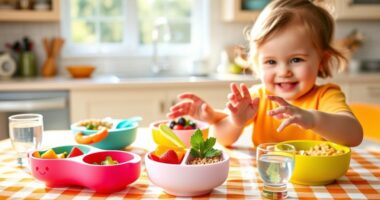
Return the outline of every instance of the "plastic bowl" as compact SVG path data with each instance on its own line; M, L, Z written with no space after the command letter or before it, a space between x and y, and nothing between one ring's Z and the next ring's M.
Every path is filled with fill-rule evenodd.
M202 165L188 165L187 160L191 157L188 150L181 164L169 164L155 161L150 159L147 153L145 157L145 164L148 176L151 182L157 186L162 188L165 192L171 195L187 197L203 195L211 192L215 188L223 184L227 178L229 170L229 162L230 158L227 154L223 153L223 161L217 163Z
M152 132L152 136L155 143L158 144L166 146L171 146L169 141L165 138L160 135L158 128L161 123L167 124L172 120L159 120L161 121L156 121L150 124L150 128ZM173 130L173 131L184 143L187 148L191 147L190 141L191 137L195 131L197 129L194 129L190 130ZM195 120L192 119L196 124L198 128L202 131L203 136L204 140L208 138L209 129L209 125L208 123Z
M132 122L128 127L120 128L119 129L113 128L108 130L108 136L103 140L99 142L90 144L89 145L102 149L107 150L118 150L123 149L128 146L132 144L135 141L137 133L138 126L138 122ZM85 135L89 135L99 132L96 130L88 130L84 127L82 126L78 126L79 122L78 122L71 125L71 130L74 135L78 133L78 132L82 132Z
M78 186L86 187L101 193L110 193L119 191L125 189L125 187L137 180L140 175L141 165L141 157L135 154L123 151L118 151L114 150L110 151L100 151L97 149L84 145L74 145L70 146L62 146L51 148L57 153L69 152L74 146L82 150L84 154L79 156L69 158L53 159L35 158L37 157L32 156L35 151L29 152L29 157L32 175L39 180L45 182L46 186L53 188L57 187ZM98 163L106 158L106 156L111 156L113 160L117 160L119 164L111 165L95 165L94 162L98 162ZM39 151L41 155L47 150Z
M66 68L69 72L73 78L87 78L91 77L92 73L94 72L95 68L94 66L80 65L76 65L78 66L67 66Z
M349 147L344 146L330 142L326 141L302 140L295 140L291 141L282 142L281 144L289 144L294 145L297 151L302 150L308 150L313 147L319 144L326 143L337 150L342 150L345 152L343 154L332 156L321 156L295 155L295 166L293 174L291 178L290 182L297 184L306 185L325 185L329 184L333 182L337 179L345 174L349 167L350 163L351 151Z

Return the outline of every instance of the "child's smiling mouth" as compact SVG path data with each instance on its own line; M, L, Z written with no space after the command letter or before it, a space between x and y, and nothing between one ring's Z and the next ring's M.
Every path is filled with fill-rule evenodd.
M298 82L278 82L280 83L275 83L275 86L281 90L284 91L290 91L294 89L298 84Z

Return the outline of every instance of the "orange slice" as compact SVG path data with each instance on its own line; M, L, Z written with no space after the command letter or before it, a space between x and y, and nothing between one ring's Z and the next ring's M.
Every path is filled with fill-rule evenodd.
M186 151L184 150L186 149L180 148L176 148L164 146L158 145L160 146L157 146L154 152L154 155L158 156L159 157L160 157L169 150L170 150L170 149L175 151L177 155L179 160L183 160L181 159L183 158Z

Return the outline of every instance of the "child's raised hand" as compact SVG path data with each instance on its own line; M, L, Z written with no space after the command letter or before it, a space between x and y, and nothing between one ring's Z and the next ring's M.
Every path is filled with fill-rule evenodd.
M240 90L238 86L236 83L232 83L231 86L231 92L228 96L229 101L226 106L230 111L232 115L231 116L235 124L239 126L244 126L248 120L252 119L253 116L256 115L258 109L259 99L259 98L252 99L248 88L245 84L240 84Z
M202 121L205 121L209 123L213 123L214 121L214 109L207 103L199 97L197 95L190 93L183 93L178 96L179 99L183 100L185 100L178 103L170 108L170 112L166 115L170 118L176 118L181 116L188 115L195 119Z
M277 128L277 132L280 132L288 126L292 124L295 124L305 129L309 129L314 128L315 120L312 113L311 112L292 105L287 102L282 98L277 96L266 96L272 101L274 101L280 105L280 107L274 109L269 111L268 112L269 115L274 117L277 119L284 119L281 123L279 127Z

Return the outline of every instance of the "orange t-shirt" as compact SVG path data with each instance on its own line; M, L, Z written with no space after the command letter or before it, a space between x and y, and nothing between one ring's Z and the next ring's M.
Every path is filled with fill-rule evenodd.
M304 139L319 140L323 140L322 137L311 130L305 130L293 124L287 127L281 132L276 131L282 120L278 120L268 115L267 112L280 106L276 103L267 99L268 92L262 87L254 87L250 89L251 96L260 98L260 102L258 112L253 121L254 126L252 140L255 145L267 142L279 142L289 140ZM288 103L304 109L312 109L328 113L335 113L345 111L352 112L346 102L344 93L341 91L340 87L334 84L326 84L321 86L315 85L311 91L296 100Z

